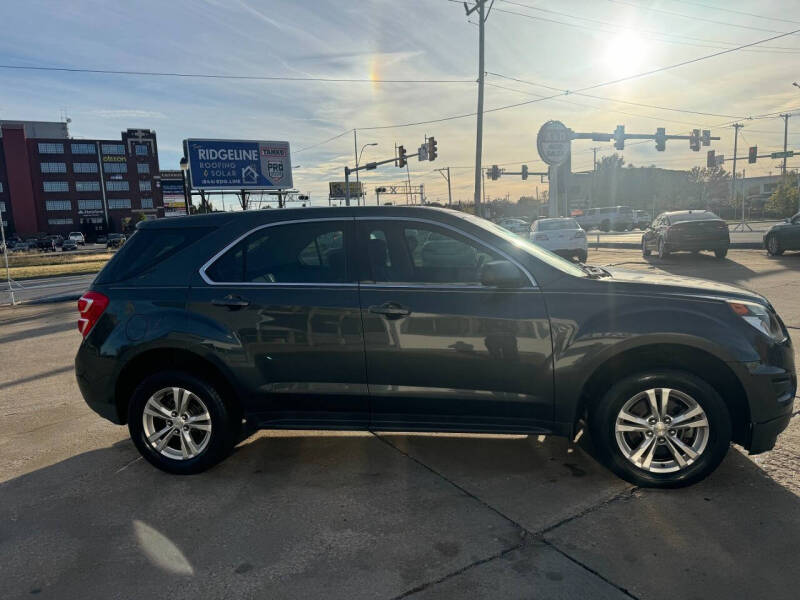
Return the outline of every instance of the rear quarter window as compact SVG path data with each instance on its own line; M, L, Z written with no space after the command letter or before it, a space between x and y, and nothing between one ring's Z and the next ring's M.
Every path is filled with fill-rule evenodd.
M158 266L163 261L186 249L210 232L214 228L187 228L158 228L137 230L117 252L98 276L97 282L101 284L123 281L142 275Z

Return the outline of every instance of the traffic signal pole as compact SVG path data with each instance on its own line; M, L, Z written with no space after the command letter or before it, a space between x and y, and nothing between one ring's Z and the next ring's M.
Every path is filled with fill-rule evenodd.
M787 167L787 156L788 128L788 121L791 114L783 114L779 115L785 120L784 127L784 141L783 150L784 154L782 168L782 175L785 176Z
M735 207L736 195L736 168L738 144L738 134L743 125L739 123L735 123L733 126L735 131L733 165L732 186L732 203ZM752 228L746 223L745 206L745 198L743 192L742 197L742 221L734 227L731 231L740 231L744 232L746 227L747 230L752 231Z

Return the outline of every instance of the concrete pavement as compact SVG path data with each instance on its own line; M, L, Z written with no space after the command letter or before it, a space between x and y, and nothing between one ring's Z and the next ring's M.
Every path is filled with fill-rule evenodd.
M229 459L205 474L181 478L160 473L139 457L124 429L97 418L80 399L71 365L79 341L74 302L0 308L0 598L288 598L531 598L721 598L742 597L795 598L800 579L795 564L800 548L800 419L796 417L773 452L749 458L733 447L719 471L693 488L666 492L634 489L598 465L584 449L557 438L530 436L420 435L337 432L261 432L244 441ZM706 256L677 255L666 261L643 261L638 251L590 250L589 263L710 277L749 287L766 294L795 333L800 327L800 254L771 259L756 251L732 251L725 262Z
M54 302L70 300L75 300L87 290L96 274L64 276L14 281L12 285L15 301L23 303L34 302ZM11 303L11 296L6 281L1 281L0 286L0 305L7 305Z

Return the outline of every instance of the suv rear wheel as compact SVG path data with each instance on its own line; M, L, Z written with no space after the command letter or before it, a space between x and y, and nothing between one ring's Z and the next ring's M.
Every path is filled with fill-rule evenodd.
M658 245L658 255L659 259L664 259L668 257L670 253L663 238L659 238Z
M781 246L780 242L775 234L771 234L767 239L766 244L767 253L771 256L779 256L783 254L784 250Z
M717 467L726 455L731 439L731 420L726 406L716 391L704 381L689 373L678 371L654 371L629 377L612 386L590 413L592 441L601 461L622 478L638 486L671 488L690 485L706 477Z
M176 474L192 474L202 472L226 457L238 440L236 420L215 388L209 383L191 374L179 371L165 371L146 378L134 391L129 407L128 424L131 437L142 456L159 469Z

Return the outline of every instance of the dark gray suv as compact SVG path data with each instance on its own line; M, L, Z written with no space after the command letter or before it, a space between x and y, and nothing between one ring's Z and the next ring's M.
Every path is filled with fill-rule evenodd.
M574 265L484 220L444 209L367 207L223 213L144 222L114 257L78 304L83 341L76 357L77 382L88 404L107 420L128 425L134 443L149 462L172 473L199 473L224 458L242 437L256 428L487 432L574 435L585 426L599 459L624 478L639 485L673 487L701 480L720 463L732 441L755 453L770 449L789 421L797 382L790 339L781 321L765 297L742 289L701 280Z

